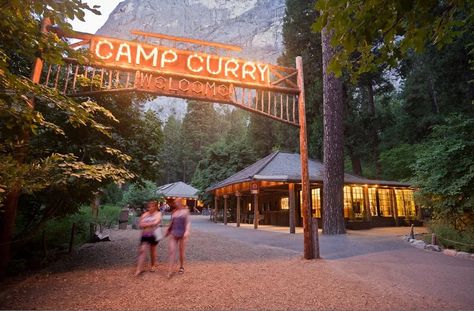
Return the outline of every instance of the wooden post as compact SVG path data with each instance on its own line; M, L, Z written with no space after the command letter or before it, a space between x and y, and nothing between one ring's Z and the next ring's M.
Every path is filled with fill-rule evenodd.
M214 222L217 223L218 206L218 197L216 192L214 195Z
M295 211L296 205L295 188L295 184L294 183L290 183L288 184L289 198L289 220L290 234L294 234L295 232L295 227L296 215Z
M255 193L254 194L254 229L258 229L258 225L259 211L258 192L257 192Z
M395 220L395 225L398 226L399 226L398 214L398 210L397 205L395 192L393 188L389 190L390 196L391 199L390 199L392 210L393 216Z
M228 203L229 195L225 194L227 195L223 195L224 201L223 219L224 225L227 225L227 217Z
M368 190L368 186L364 186L363 189L364 206L365 216L366 221L371 221L371 213L369 195Z
M300 93L298 97L300 136L300 148L301 170L302 200L303 219L304 241L304 259L315 259L315 253L319 253L319 244L317 231L314 237L311 229L312 219L310 204L310 187L309 182L308 159L307 133L306 126L305 99L304 85L303 66L301 55L296 58L296 67L298 71L297 80ZM318 249L315 251L314 246ZM316 221L316 228L317 226L317 218Z
M237 202L236 205L236 226L239 227L240 227L241 209L241 194L240 192L236 192L235 194Z

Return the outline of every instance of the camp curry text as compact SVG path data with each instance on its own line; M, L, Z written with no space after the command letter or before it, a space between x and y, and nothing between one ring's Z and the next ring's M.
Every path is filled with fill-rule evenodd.
M105 64L127 69L145 70L191 78L196 78L233 83L249 83L257 85L270 85L270 72L269 65L239 59L175 49L162 46L156 46L143 43L119 40L108 38L102 38L98 37L93 39L90 46L91 52L100 60Z

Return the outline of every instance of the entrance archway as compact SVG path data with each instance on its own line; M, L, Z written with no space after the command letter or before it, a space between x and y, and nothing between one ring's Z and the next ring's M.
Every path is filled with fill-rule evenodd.
M72 58L64 58L65 65L44 64L40 61L36 62L33 75L39 83L55 89L66 96L77 97L99 94L123 92L142 92L162 96L174 97L216 103L228 104L299 128L303 219L304 241L304 257L308 259L319 258L319 247L317 229L313 232L312 228L318 228L316 219L312 218L310 204L310 194L303 69L302 57L296 57L296 68L292 68L245 60L229 54L241 51L240 47L226 44L138 31L131 32L141 40L131 41L79 32L65 32L61 29L46 24L46 29L66 38L79 39L69 46L73 48L88 47L88 61L83 64ZM254 228L258 227L258 208L254 208ZM255 195L255 204L258 204L258 188L252 190ZM225 56L218 55L216 51L224 52Z

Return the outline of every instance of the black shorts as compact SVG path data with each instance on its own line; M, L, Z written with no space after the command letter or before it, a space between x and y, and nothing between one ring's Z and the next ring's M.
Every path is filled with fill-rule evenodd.
M145 243L147 243L151 245L157 245L159 241L155 240L155 237L153 236L142 236L140 240L140 244Z

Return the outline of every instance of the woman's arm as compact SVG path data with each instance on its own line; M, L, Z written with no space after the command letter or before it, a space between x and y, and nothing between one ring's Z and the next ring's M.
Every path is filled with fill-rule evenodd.
M140 218L138 222L138 226L143 229L144 228L147 226L145 222L143 221L144 219L144 217L146 213L143 213Z
M186 227L184 235L184 236L186 239L189 235L191 225L190 220L190 214L188 210L186 212Z

